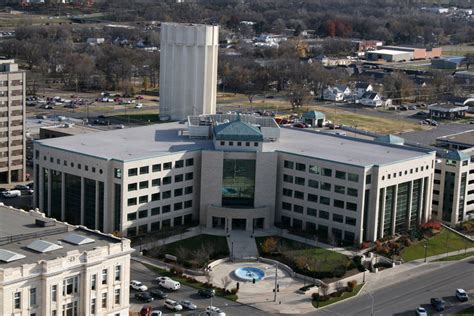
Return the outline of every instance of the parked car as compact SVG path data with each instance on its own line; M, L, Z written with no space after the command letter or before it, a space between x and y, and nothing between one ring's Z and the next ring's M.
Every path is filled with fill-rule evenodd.
M226 314L221 310L218 307L214 306L208 306L205 311L206 311L207 314L214 316L226 316Z
M412 110L417 110L417 106L415 105L411 105L407 107L409 108L407 109Z
M151 282L155 284L159 284L163 281L166 280L170 280L170 278L168 277L162 276L158 276L160 277L157 277Z
M196 310L197 308L197 306L193 303L191 301L185 300L183 300L179 302L180 305L189 310Z
M431 298L430 303L431 301L431 306L437 311L443 311L445 308L445 301L439 298Z
M34 192L35 191L28 186L26 185L16 185L14 189L17 190L19 190L26 194L32 195Z
M8 198L20 197L21 195L21 191L19 190L7 190L2 193L3 195L3 197Z
M465 302L469 300L467 292L463 289L457 289L455 295L458 300L462 302Z
M168 297L168 295L164 292L157 288L153 288L149 290L151 295L152 296L157 299L163 299Z
M416 315L421 316L428 316L428 315L425 308L424 308L420 306L421 307L417 307L416 311Z
M210 298L215 296L215 290L213 289L207 288L203 288L198 290L198 295L202 296L203 297Z
M162 312L159 310L154 310L152 311L150 316L162 316Z
M427 115L427 113L423 111L420 111L415 114L415 115L419 116L423 116Z
M130 287L135 290L144 292L148 290L148 287L140 282L141 281L133 280L132 280L130 284Z
M164 305L167 308L171 310L177 311L181 311L183 308L178 302L170 299L166 299Z
M470 121L469 124L474 124L474 121Z
M148 303L153 301L154 299L150 294L149 292L138 292L135 294L135 298L138 300Z
M143 107L143 104L141 103L137 103L135 106L135 108L139 109Z
M293 127L298 128L307 128L308 126L304 123L297 123L293 125Z

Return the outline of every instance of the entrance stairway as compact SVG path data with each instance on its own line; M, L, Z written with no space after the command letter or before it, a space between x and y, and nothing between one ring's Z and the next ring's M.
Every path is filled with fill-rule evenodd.
M229 249L230 257L233 259L241 259L246 258L253 257L255 258L259 256L257 247L255 239L251 233L246 231L237 231L235 230L230 232L226 237Z

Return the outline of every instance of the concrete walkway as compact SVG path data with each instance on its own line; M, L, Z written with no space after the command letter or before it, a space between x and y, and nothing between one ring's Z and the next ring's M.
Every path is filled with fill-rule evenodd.
M230 257L235 259L239 259L252 257L257 258L259 255L254 236L250 232L244 231L231 231L226 237L229 249Z

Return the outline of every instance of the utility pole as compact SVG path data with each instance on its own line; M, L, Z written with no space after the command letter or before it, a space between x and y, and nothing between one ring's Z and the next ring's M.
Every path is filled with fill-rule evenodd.
M275 263L275 277L274 294L274 302L276 302L277 296L277 287L278 271L278 263Z
M425 253L424 260L425 264L427 262L427 258L428 244L428 239L425 243L424 247L425 249Z

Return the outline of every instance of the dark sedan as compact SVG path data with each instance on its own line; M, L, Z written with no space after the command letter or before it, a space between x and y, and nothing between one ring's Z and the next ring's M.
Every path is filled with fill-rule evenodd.
M135 298L140 301L148 303L154 300L154 299L149 292L139 292L135 294Z
M153 288L149 290L151 297L158 299L163 299L168 297L168 295L164 292L161 290L157 288Z
M437 311L443 311L445 308L445 301L439 298L431 298L431 304L433 308Z

